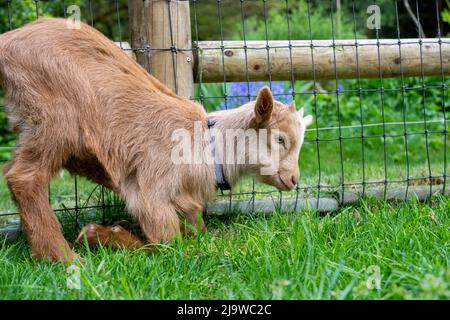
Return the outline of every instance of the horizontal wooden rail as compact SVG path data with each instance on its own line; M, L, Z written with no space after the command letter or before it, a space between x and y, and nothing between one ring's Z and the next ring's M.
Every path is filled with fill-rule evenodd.
M201 41L196 44L198 49L194 51L195 57L194 76L196 82L229 82L270 80L314 80L329 79L376 78L381 77L419 76L446 75L450 74L450 40L430 39L401 39L400 44L398 39L360 40L355 45L355 40L339 40L287 41L225 41Z

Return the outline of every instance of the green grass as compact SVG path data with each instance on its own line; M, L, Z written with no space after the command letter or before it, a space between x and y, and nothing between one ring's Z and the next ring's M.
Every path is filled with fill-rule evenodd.
M393 203L363 202L357 207L347 207L334 215L320 216L313 212L305 212L294 214L250 215L234 215L225 220L216 218L208 220L208 231L195 237L179 239L170 246L162 246L153 253L121 251L114 252L107 248L91 251L84 248L76 249L85 260L80 268L81 290L68 289L66 283L68 276L64 265L30 260L28 246L24 238L12 244L0 243L0 299L189 299L360 299L450 299L450 269L449 265L450 231L450 198L434 198L428 203L409 202L397 204ZM379 267L381 277L381 289L369 289L366 283Z
M368 200L357 206L342 208L337 214L324 216L308 211L297 213L276 213L269 215L233 215L220 218L208 218L208 231L193 238L180 239L168 246L162 246L152 253L123 251L113 251L107 248L90 251L85 248L76 248L85 261L80 267L81 290L74 290L67 287L68 274L64 265L33 261L30 257L28 245L24 237L12 243L0 242L0 299L217 299L446 299L450 299L450 198L441 197L422 204L417 202L385 203ZM66 238L71 242L81 226L89 222L118 221L125 215L118 198L83 178L74 179L64 170L56 176L50 189L52 207L60 210L58 214L64 226ZM342 179L337 147L324 145L321 149L322 159L322 184L338 186ZM302 186L317 186L317 165L314 144L305 144L300 161ZM361 182L362 172L356 143L345 154L351 155L344 163L344 182ZM365 164L366 181L383 181L385 174L381 152L375 153L375 148L366 154L368 160ZM425 151L416 145L413 150L418 157L412 157L410 164L410 177L428 177ZM0 175L0 212L16 212L2 175ZM404 158L399 163L389 162L388 180L406 179ZM442 152L431 153L434 160L431 164L433 175L442 175L445 163L440 158ZM380 270L381 289L368 289L367 281L371 282L374 270ZM251 179L244 179L236 188L237 192L250 192L253 186ZM273 191L272 198L279 194L271 187L255 184L256 191ZM18 216L0 216L0 227ZM105 203L105 208L88 208ZM233 198L247 198L252 195L245 194ZM283 193L284 198L296 193ZM268 195L255 194L259 197Z

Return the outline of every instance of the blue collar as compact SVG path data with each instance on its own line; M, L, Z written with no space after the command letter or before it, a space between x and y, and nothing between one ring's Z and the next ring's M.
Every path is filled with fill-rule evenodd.
M216 187L223 191L224 190L230 190L231 188L225 177L223 169L223 165L222 165L217 157L216 153L216 149L214 132L213 128L215 124L215 120L208 118L208 128L210 132L210 144L211 148L212 156L214 160L214 168L216 183Z

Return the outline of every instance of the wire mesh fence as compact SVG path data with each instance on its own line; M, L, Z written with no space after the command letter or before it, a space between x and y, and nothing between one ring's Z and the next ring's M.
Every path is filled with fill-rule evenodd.
M437 192L448 193L447 179L448 165L447 93L450 52L450 41L446 36L449 29L450 9L445 1L350 1L231 0L141 1L144 18L151 13L156 2L165 6L167 15L161 18L168 34L167 46L159 47L152 42L151 28L143 28L145 42L138 46L133 46L130 1L122 0L109 1L77 0L46 1L40 0L20 1L3 1L0 8L1 33L43 16L70 17L73 13L73 5L80 9L80 19L106 34L153 74L151 59L165 53L175 92L185 89L185 83L179 80L186 68L179 65L180 60L187 61L195 83L189 98L197 100L209 111L234 108L254 99L261 85L269 85L276 99L287 104L293 101L314 116L314 125L308 129L300 157L301 180L294 192L280 192L250 178L242 180L232 191L218 194L219 202L209 207L211 212L248 211L269 211L279 207L287 211L310 206L326 211L337 209L340 204L354 201L365 195L388 199L405 199L411 196L425 197ZM120 202L110 191L62 171L52 184L50 200L55 211L65 212L79 224L79 214L89 217L88 212L100 213L103 221L117 208L122 209ZM2 107L1 118L1 160L8 160L14 148L14 136L8 131ZM178 35L182 30L176 25L181 5L187 5L190 23L188 46L180 45ZM0 215L16 215L3 179L1 185Z

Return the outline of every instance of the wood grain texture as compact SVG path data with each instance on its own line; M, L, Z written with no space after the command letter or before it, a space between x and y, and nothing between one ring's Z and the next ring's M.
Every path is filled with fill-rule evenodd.
M148 17L152 15L151 11L152 7L147 4L142 0L128 0L129 28L131 47L140 50L135 50L135 57L137 62L149 72L150 72L150 52L144 49L149 48L151 40L149 36L150 35L149 30Z
M313 80L332 79L371 78L390 77L431 75L448 75L450 71L450 42L443 41L439 45L439 39L422 39L422 43L417 39L402 39L400 47L397 39L380 39L378 45L376 40L359 40L357 47L354 40L335 40L334 45L332 40L319 40L307 41L268 41L268 47L266 41L225 41L221 50L221 41L202 41L197 44L199 53L196 57L196 67L197 73L195 79L202 82L222 82L244 81L248 79L252 81L269 80ZM243 49L246 43L248 49Z
M190 19L189 1L145 0L129 0L130 33L131 45L134 48L139 48L136 54L138 62L154 76L179 95L191 98L193 95L193 82L192 51Z

